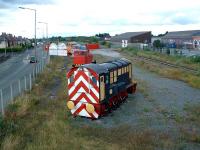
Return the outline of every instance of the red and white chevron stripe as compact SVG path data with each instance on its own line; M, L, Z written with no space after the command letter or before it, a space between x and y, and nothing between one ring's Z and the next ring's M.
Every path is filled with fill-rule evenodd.
M68 90L69 100L74 102L75 107L71 110L71 113L75 116L80 115L78 116L82 116L94 118L98 118L99 116L99 115L96 110L92 113L89 113L86 108L86 106L88 103L93 105L93 106L99 103L99 85L98 78L97 74L93 71L89 69L81 67L79 67L68 72ZM93 77L95 77L97 81L96 83L93 83L92 78ZM70 79L69 79L72 75L73 77L73 82L70 83Z

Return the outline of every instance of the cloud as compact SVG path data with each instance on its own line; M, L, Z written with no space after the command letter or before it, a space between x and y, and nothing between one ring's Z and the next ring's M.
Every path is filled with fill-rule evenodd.
M176 24L184 25L198 23L198 19L197 21L196 19L184 16L178 16L180 17L176 17L172 18L172 22Z
M16 5L31 5L35 4L36 5L40 5L53 4L54 2L54 0L0 0L0 9L11 9L16 7Z
M47 4L52 4L53 2L53 0L1 0L0 2L2 2L6 4L26 4L24 5L29 4L36 4L40 5Z
M199 15L199 11L195 10L197 9L192 10L188 10L186 9L181 11L165 12L164 14L160 14L160 15L162 18L164 24L171 24L171 25L175 24L184 25L195 24L200 23L200 18L198 17Z
M0 1L0 9L5 9L9 7L7 3Z

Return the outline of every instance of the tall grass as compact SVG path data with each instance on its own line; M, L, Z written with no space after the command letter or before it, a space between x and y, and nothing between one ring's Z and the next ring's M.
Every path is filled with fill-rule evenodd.
M193 57L189 57L179 56L177 55L173 56L165 54L163 54L159 52L146 50L139 50L136 48L126 47L128 48L122 48L121 51L125 52L129 52L127 53L132 54L132 56L136 55L137 56L142 56L155 59L164 61L179 65L190 67L195 69L199 69L200 59L200 57L199 56Z
M144 61L138 62L134 61L135 63L144 68L148 70L169 78L183 81L187 83L191 86L196 88L200 88L200 74L199 57L193 58L187 58L179 56L168 56L157 52L147 51L138 51L137 49L131 48L125 48L121 50L125 56L131 60L135 55L139 56L143 56L157 59L175 63L181 65L183 65L191 67L197 69L199 69L199 74L194 75L183 71L179 69L166 67L162 66L161 68L160 64L154 63L155 62L145 63Z

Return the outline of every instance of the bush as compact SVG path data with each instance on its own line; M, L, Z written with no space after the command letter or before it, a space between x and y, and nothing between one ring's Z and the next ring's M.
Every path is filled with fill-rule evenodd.
M30 44L24 45L26 44L21 44L23 45L19 45L14 47L8 47L6 48L6 52L21 52L27 49L30 49L34 47ZM4 53L5 52L5 48L0 48L0 53Z
M6 118L4 119L0 114L0 143L2 139L8 134L12 133L16 131L18 125L17 124L15 119L11 118Z
M99 44L103 45L106 45L106 41L103 41Z
M111 43L106 41L101 41L100 44L105 46L109 48L111 48Z
M6 52L20 52L24 49L22 47L18 48L19 47L15 48L6 48ZM0 52L5 52L5 49L0 49Z
M197 56L190 58L190 61L196 63L200 63L200 56Z
M111 43L110 42L106 42L106 46L109 48L111 48Z

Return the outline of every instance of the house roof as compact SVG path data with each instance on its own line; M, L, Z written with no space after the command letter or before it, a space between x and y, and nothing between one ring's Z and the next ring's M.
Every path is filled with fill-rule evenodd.
M165 39L174 38L181 38L179 39L184 38L192 38L194 36L200 36L200 30L190 30L186 31L181 31L169 32L163 37L161 38L163 39L167 38Z
M150 31L143 31L141 32L128 32L117 35L111 38L112 39L128 39L132 37L140 35L145 33L152 32Z

